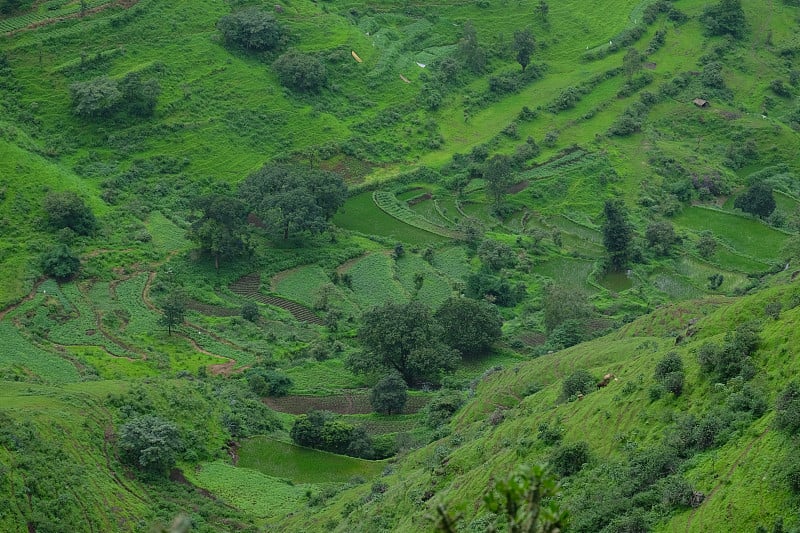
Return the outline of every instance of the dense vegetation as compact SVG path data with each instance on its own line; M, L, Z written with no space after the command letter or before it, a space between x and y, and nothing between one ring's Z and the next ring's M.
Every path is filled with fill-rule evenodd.
M284 4L212 0L190 2L0 1L0 501L0 531L272 530L319 531L589 531L710 530L729 523L737 530L798 529L800 391L796 376L800 209L799 5L793 1L718 0L494 1L417 4L295 0Z

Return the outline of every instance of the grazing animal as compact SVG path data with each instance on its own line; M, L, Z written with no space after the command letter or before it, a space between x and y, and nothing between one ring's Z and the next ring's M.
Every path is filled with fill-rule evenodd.
M604 376L602 380L597 383L597 387L598 389L606 387L612 379L615 379L615 375L613 373L609 373Z

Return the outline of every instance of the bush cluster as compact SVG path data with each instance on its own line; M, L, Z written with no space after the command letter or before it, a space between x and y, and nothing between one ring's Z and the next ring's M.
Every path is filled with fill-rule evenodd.
M294 443L298 445L351 456L371 459L375 457L375 450L372 440L366 432L363 427L357 427L337 419L335 415L329 412L312 410L306 414L298 417L291 429L290 435Z

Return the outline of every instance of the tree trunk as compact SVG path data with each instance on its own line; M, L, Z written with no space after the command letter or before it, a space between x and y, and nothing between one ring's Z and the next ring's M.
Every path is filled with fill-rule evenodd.
M214 255L215 259L215 269L217 274L219 274L219 255L218 253Z

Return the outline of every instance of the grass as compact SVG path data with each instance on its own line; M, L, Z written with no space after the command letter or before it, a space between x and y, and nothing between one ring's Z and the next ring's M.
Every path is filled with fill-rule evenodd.
M685 209L673 219L676 225L698 231L708 229L731 246L738 252L752 259L767 261L773 261L779 259L781 247L789 236L767 226L760 221L747 218L742 216L696 206Z
M426 244L445 241L447 238L404 223L380 210L373 200L371 192L364 192L349 199L334 217L333 221L337 226L369 235L376 235L412 244Z
M352 279L352 288L356 301L364 309L389 302L402 302L408 300L408 295L400 283L396 280L394 271L395 267L393 259L387 255L376 253L368 255L354 264L348 271Z
M284 516L297 508L305 498L305 494L311 487L293 484L287 481L263 474L255 470L235 467L221 461L203 463L196 472L185 471L185 475L191 482L207 490L221 498L224 502L253 515L264 518Z
M596 292L596 288L588 283L589 276L595 267L594 261L565 258L556 258L534 266L533 271L538 274L552 279L561 285L575 289L579 289L590 292Z
M368 479L378 476L385 466L384 461L368 461L305 448L278 441L268 437L256 437L243 442L240 448L238 467L252 469L274 477L288 479L295 483L316 483L345 482L357 476Z
M41 380L47 383L63 383L79 381L81 378L75 366L64 358L50 351L45 350L33 344L24 336L7 319L0 323L0 344L3 348L0 352L0 365L13 375L30 380Z

